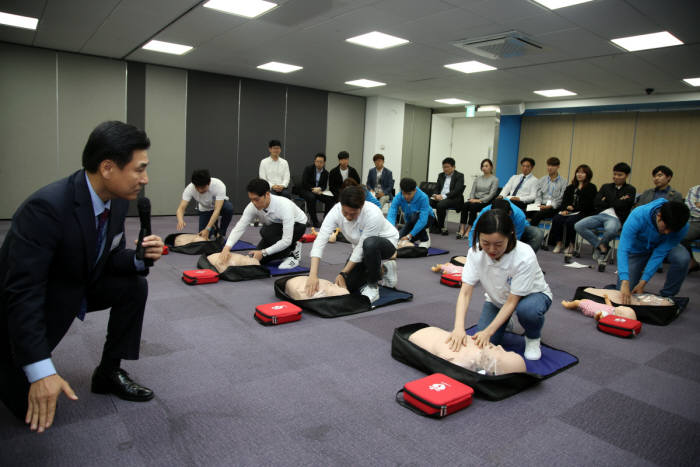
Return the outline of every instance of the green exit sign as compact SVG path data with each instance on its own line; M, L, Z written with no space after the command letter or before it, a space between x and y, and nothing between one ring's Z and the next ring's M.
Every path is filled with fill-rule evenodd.
M465 105L466 113L465 117L466 116L468 118L473 117L475 116L476 106L474 105Z

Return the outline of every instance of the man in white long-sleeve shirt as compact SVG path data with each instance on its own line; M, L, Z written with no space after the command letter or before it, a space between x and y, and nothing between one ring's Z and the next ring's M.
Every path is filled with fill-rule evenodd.
M513 175L509 180L500 193L499 198L504 198L509 200L525 212L527 204L534 202L537 194L537 185L538 179L531 173L535 165L535 161L531 158L525 157L520 162L522 174Z
M272 194L291 198L291 192L289 188L290 178L290 172L288 162L284 159L280 157L281 151L281 144L279 140L271 140L268 144L269 157L262 159L259 168L259 178L268 182L270 186Z
M260 230L261 240L257 245L257 249L248 253L263 264L276 259L285 258L279 266L280 269L290 269L299 266L301 251L301 244L299 240L306 230L307 216L289 199L271 194L269 184L264 180L258 178L252 180L248 183L247 190L250 202L245 208L241 217L232 230L222 251L221 258L223 262L228 261L231 247L235 245L245 231L248 225L255 219L260 219L263 225Z
M372 304L379 298L378 284L383 275L383 285L387 287L395 287L397 280L397 272L396 261L391 259L395 254L399 236L398 230L384 217L380 208L370 202L365 202L364 188L360 186L349 186L340 192L339 201L325 217L311 251L311 267L305 290L311 297L318 289L318 270L321 257L330 236L336 228L340 228L344 236L354 247L349 259L335 280L336 285L347 288L351 293L359 291L363 295L367 296Z

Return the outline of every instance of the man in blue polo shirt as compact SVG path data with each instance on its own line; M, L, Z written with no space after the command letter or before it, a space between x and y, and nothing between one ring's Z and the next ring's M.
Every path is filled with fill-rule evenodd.
M618 287L622 293L622 300L625 305L630 303L631 294L639 294L644 293L645 286L667 256L670 266L663 289L659 292L661 296L673 296L678 293L687 274L690 260L689 253L680 243L688 230L689 211L684 203L660 198L632 210L623 227L618 252Z
M410 178L403 178L400 182L400 193L394 197L387 215L388 221L395 226L399 207L404 214L405 224L399 233L400 240L419 241L418 246L427 248L431 245L428 230L435 222L434 213L427 195L417 187L416 181Z

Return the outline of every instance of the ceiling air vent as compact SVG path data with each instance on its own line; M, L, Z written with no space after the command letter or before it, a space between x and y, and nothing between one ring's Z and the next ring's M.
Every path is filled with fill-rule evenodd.
M537 43L518 31L509 31L504 33L481 37L456 41L453 45L474 54L491 59L497 59L517 57L538 52L542 50L542 46Z

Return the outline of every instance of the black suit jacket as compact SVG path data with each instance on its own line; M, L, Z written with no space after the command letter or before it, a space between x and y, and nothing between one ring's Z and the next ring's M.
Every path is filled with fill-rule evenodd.
M464 175L458 171L454 170L452 174L451 179L449 190L446 197L448 199L461 199L463 202L463 193L465 189L464 179ZM446 177L445 173L441 172L438 177L437 185L434 194L440 194L442 191Z
M52 351L67 331L79 311L87 290L103 274L137 273L134 263L135 250L125 250L124 221L128 206L128 200L112 199L104 249L99 261L96 265L97 232L93 207L84 171L80 170L68 177L48 185L30 196L15 212L10 229L0 250L0 359L10 358L14 365L22 366L49 358Z
M304 191L311 191L313 187L319 186L324 192L327 188L328 180L329 176L329 172L324 168L319 178L318 186L316 183L316 168L313 163L305 168L302 177L302 187Z
M340 187L343 181L339 166L337 166L330 171L329 178L330 191L332 192L336 199L338 198ZM357 171L352 167L348 165L349 172L347 177L354 179L361 185L361 180L359 175Z

